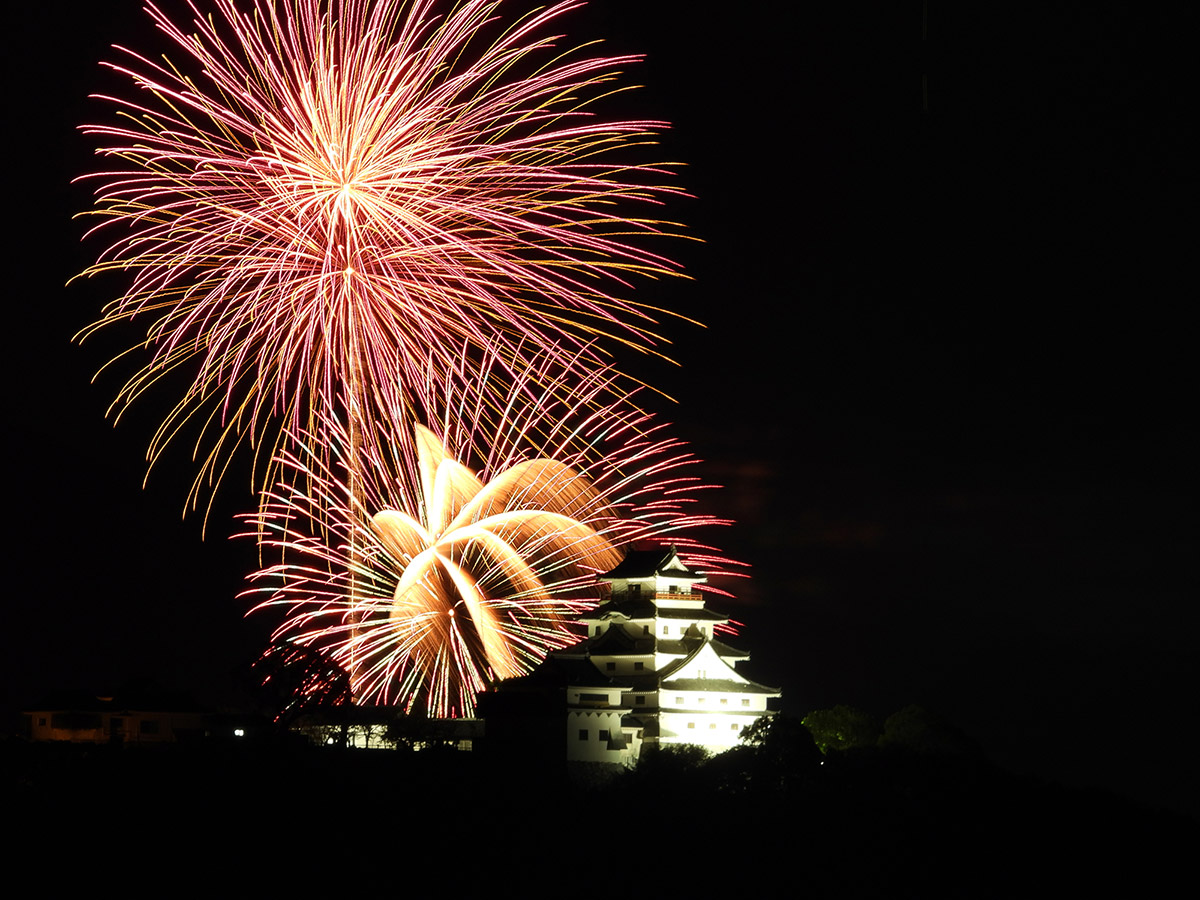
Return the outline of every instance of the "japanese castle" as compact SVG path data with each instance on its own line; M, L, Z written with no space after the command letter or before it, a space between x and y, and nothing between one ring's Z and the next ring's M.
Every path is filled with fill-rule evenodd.
M568 761L635 764L645 744L695 744L717 753L737 744L742 731L770 712L766 701L780 696L780 689L759 685L740 674L735 667L749 655L715 638L714 630L730 620L706 607L704 595L693 587L706 580L688 569L672 547L630 552L616 568L599 577L603 598L597 607L579 616L588 633L581 642L550 654L547 662L566 675L566 749Z

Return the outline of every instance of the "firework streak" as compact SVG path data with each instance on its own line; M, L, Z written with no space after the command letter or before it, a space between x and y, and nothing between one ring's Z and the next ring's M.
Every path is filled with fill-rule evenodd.
M696 529L724 523L693 511L697 492L707 487L690 470L696 459L628 401L598 402L609 387L602 373L577 386L591 409L584 415L571 410L577 392L563 399L526 383L523 401L507 410L462 412L475 398L446 396L456 431L415 426L417 453L377 446L358 502L344 481L347 467L336 452L333 468L325 468L320 456L283 455L279 470L292 476L274 489L253 522L266 559L247 595L258 598L258 609L283 614L275 639L326 653L349 673L358 702L399 704L438 716L472 714L475 693L501 678L524 674L549 651L578 640L569 626L576 613L596 603L595 574L616 566L625 547L639 541L674 541L688 565L708 574L730 574L737 566L696 541ZM453 457L451 443L483 433L495 435L477 473ZM346 447L346 430L329 422L336 447Z
M642 237L679 232L675 225L633 211L652 211L669 192L661 167L620 165L612 156L649 141L661 122L604 120L591 107L616 91L617 71L634 57L599 57L558 45L554 22L581 3L562 2L528 13L511 25L498 21L498 0L466 0L456 5L396 0L257 0L242 14L232 0L213 0L214 16L195 14L186 31L151 3L146 9L178 58L161 63L120 47L125 62L110 65L139 89L131 99L104 97L120 112L120 125L85 125L112 166L87 178L96 181L95 229L111 242L85 276L116 269L133 275L128 288L83 335L128 319L144 320L151 361L124 384L113 406L119 412L172 370L186 371L188 388L150 443L152 462L182 429L195 434L202 465L192 497L219 478L233 448L248 438L263 461L276 459L283 433L315 435L327 415L344 416L351 431L371 432L393 409L410 409L418 419L431 404L423 390L430 367L442 377L485 352L500 363L480 389L501 398L528 370L523 347L554 353L572 377L597 366L613 341L648 350L656 341L652 310L614 296L629 275L676 273L675 265L642 247Z

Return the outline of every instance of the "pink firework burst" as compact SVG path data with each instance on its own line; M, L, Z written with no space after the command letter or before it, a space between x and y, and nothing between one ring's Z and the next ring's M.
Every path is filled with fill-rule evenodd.
M653 209L670 189L660 168L614 163L620 150L648 141L661 122L605 120L591 112L592 102L614 91L618 69L634 60L560 49L552 27L580 2L557 2L505 25L498 20L500 0L373 0L253 0L242 13L233 0L212 0L212 17L191 3L192 23L183 27L150 2L146 11L175 49L175 60L160 63L121 47L125 62L110 65L138 89L135 96L103 98L119 110L121 124L84 126L111 165L95 175L97 227L110 243L85 276L116 269L132 276L128 288L83 335L128 319L146 320L151 360L124 385L114 405L121 410L168 372L187 371L190 385L150 443L152 461L193 416L198 419L197 451L205 458L194 491L217 478L234 446L248 438L264 459L275 460L285 431L327 445L319 430L330 416L345 420L351 446L400 409L421 420L436 403L425 392L430 369L477 382L471 363L486 354L499 363L478 387L500 404L513 383L528 377L527 348L553 354L571 378L595 366L610 339L648 350L654 343L652 310L617 297L628 276L675 273L672 263L642 246L640 237L679 232L673 224L631 210ZM409 426L392 438L408 440Z

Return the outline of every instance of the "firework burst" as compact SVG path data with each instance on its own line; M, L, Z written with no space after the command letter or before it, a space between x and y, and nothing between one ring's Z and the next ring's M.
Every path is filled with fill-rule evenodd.
M344 462L327 467L318 453L283 454L279 471L292 475L273 490L253 522L267 562L252 578L256 608L283 614L274 639L319 651L350 673L358 702L397 704L438 716L471 715L475 694L496 680L526 673L549 651L578 640L570 625L576 613L596 603L595 574L616 566L626 547L641 541L674 541L689 564L709 573L726 573L734 565L695 541L694 529L719 522L690 509L701 483L686 468L695 461L680 443L662 436L660 427L624 401L600 403L609 382L597 375L587 384L593 410L581 416L551 389L521 406L525 413L490 411L485 429L477 419L459 433L473 435L485 430L497 436L477 473L453 457L448 438L416 425L416 451L373 452L369 476L362 481L361 504L346 487ZM343 427L331 422L327 429L340 447L348 438ZM538 427L530 427L528 409L536 409ZM417 476L407 473L416 456ZM461 425L462 410L449 418Z
M649 141L660 122L606 121L590 111L631 57L598 57L557 47L553 23L580 2L557 2L505 26L498 21L499 0L373 0L255 0L243 14L232 0L213 0L214 16L194 14L187 31L150 2L145 8L178 57L162 64L120 47L125 61L110 67L139 88L136 99L103 98L118 109L123 124L84 126L113 166L95 175L97 232L111 242L85 276L115 269L132 274L130 286L83 335L127 319L144 319L152 360L124 385L113 407L119 411L167 374L182 368L190 385L150 443L150 461L195 417L201 466L194 491L214 483L233 448L248 438L261 459L276 460L284 431L328 446L319 428L332 415L344 419L352 445L400 408L418 420L437 402L423 393L428 369L447 374L486 353L499 362L484 389L498 400L529 373L523 347L554 353L572 376L595 367L609 338L646 349L654 344L652 312L612 294L629 275L675 273L673 264L642 247L638 237L677 232L675 226L629 210L658 204L667 187L661 169L611 163L611 152ZM411 427L390 437L408 441Z

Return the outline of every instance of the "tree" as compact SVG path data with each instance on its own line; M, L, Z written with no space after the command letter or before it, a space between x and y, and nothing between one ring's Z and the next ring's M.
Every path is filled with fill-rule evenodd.
M275 722L285 728L301 716L351 704L352 697L349 673L326 655L315 649L281 641L274 641L252 667L260 680L260 696L273 710Z
M822 754L827 754L829 750L844 751L857 748L875 747L882 731L876 719L864 711L849 706L839 705L829 710L819 710L809 713L801 722L809 732L814 742Z
M948 723L919 705L910 705L887 717L878 745L882 748L897 748L911 751L941 753L972 753L977 749L973 741Z

